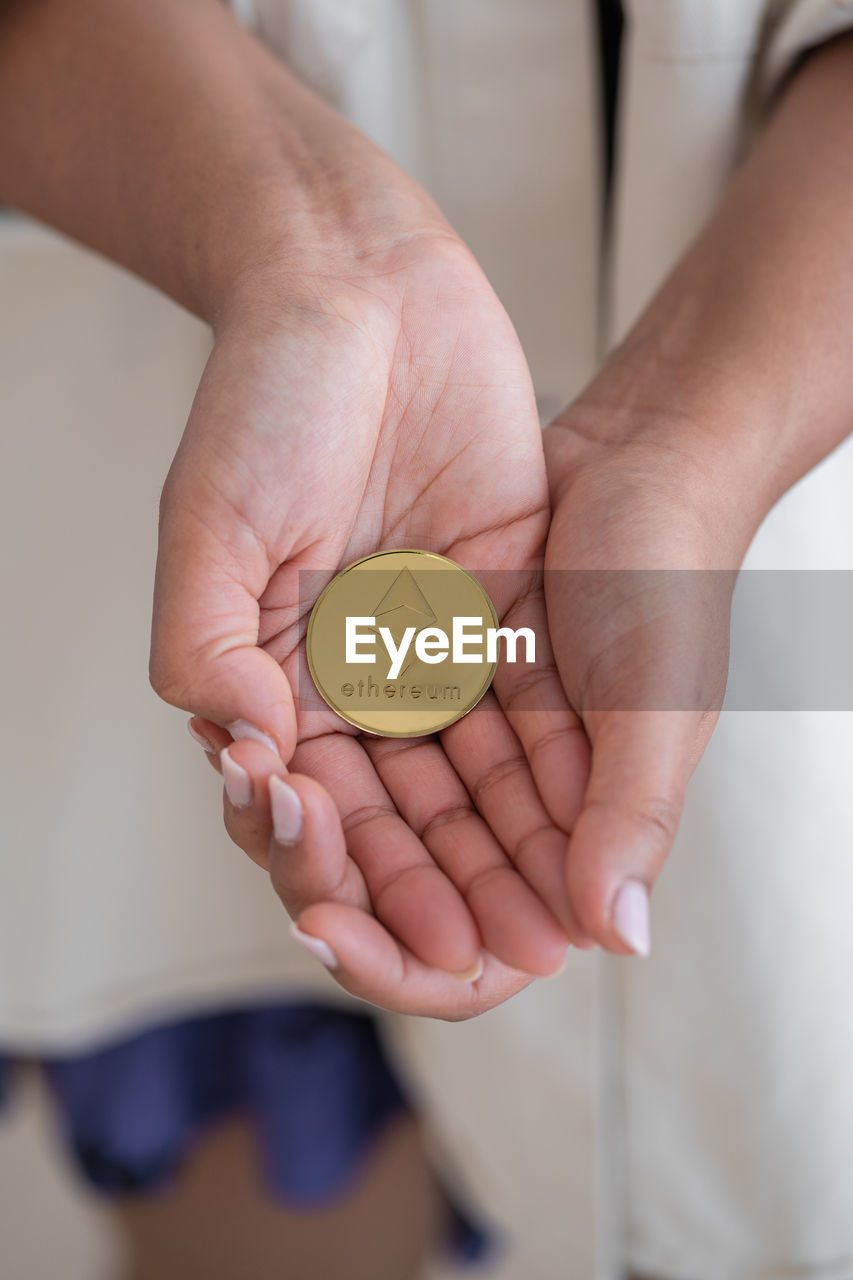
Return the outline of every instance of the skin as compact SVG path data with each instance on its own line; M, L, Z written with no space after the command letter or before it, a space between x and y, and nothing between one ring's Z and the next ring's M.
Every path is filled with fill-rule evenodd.
M849 341L853 326L853 161L848 134L853 102L853 37L847 35L817 50L791 80L707 225L655 295L643 315L582 396L562 414L544 436L554 511L546 557L547 613L558 666L571 703L580 708L593 755L584 802L570 839L566 868L571 903L581 925L606 942L599 924L615 886L627 872L652 889L672 848L689 780L710 738L724 694L732 587L748 546L767 513L785 492L853 431L853 374ZM691 574L637 574L635 570L699 570ZM589 570L598 590L592 594L587 577L563 570Z
M850 434L853 424L853 372L848 339L853 329L853 229L853 162L846 131L853 105L853 38L846 36L814 53L790 84L707 225L589 387L543 434L553 511L545 559L548 621L555 658L581 740L569 786L575 810L560 816L570 834L564 871L571 907L580 925L612 951L628 951L610 924L608 906L626 876L652 889L673 845L688 783L716 723L725 683L731 590L746 549L765 515L791 485ZM521 979L487 957L483 976L460 989L421 965L370 916L367 902L352 903L338 886L347 882L343 847L330 839L334 818L301 776L288 779L307 807L303 840L291 849L275 845L260 782L248 812L224 803L231 837L271 870L273 884L302 929L329 942L339 962L333 974L350 992L387 1007L455 1019L475 1015L513 993ZM272 757L247 757L234 750L255 779L275 768ZM316 882L300 876L308 862L318 870Z
M371 144L304 89L213 1L6 2L0 44L0 195L141 273L214 326L215 347L163 492L152 639L151 681L162 697L196 714L195 727L250 773L252 804L225 817L233 839L266 866L291 915L334 950L339 981L353 993L394 1009L458 1018L482 1011L563 962L567 941L629 954L611 919L617 889L628 878L651 889L672 844L688 779L712 730L725 662L726 590L690 613L637 589L637 579L613 569L716 569L733 574L759 522L784 490L849 433L852 392L848 355L853 177L845 130L853 96L849 39L816 54L796 77L706 229L591 386L544 435L547 474L526 364L511 326L474 260L425 193ZM305 617L298 607L298 571L315 566L328 575L362 554L408 543L439 551L472 568L512 568L516 589L495 601L504 622L545 634L545 596L553 653L541 642L537 707L503 668L487 701L436 739L415 745L363 740L325 711L294 706ZM270 839L268 777L284 765L305 809L302 843L283 852ZM651 617L686 628L676 671ZM655 688L677 676L692 693L687 705L663 708ZM575 571L611 571L591 593ZM483 957L482 977L459 982Z
M223 326L163 492L155 609L153 681L181 706L220 696L219 683L240 681L249 661L265 656L271 694L307 688L303 641L311 602L300 600L300 572L323 570L318 587L337 569L374 550L411 545L439 551L466 567L514 571L495 578L494 603L504 621L547 635L541 568L548 525L548 496L541 442L526 365L513 330L470 254L455 238L434 236L363 262L348 280L302 282L298 306L292 292L259 320L243 313ZM551 794L557 806L573 763L574 735L553 736L550 715L512 710L526 670L519 664L474 711L438 737L420 742L369 739L346 724L318 698L299 698L294 717L295 753L281 752L289 768L320 782L340 812L333 838L345 837L366 895L380 921L424 963L454 974L472 970L482 949L529 973L550 974L563 964L571 915L562 877L565 836L539 798ZM546 643L537 655L539 676L570 715Z
M113 1213L131 1258L121 1280L185 1280L189 1276L204 1276L206 1280L229 1280L248 1275L254 1280L280 1280L283 1275L299 1276L299 1280L413 1280L421 1275L436 1246L450 1230L447 1201L434 1176L417 1123L409 1113L401 1113L378 1134L366 1165L357 1169L344 1192L320 1204L287 1206L270 1194L257 1149L257 1137L249 1117L231 1116L198 1136L177 1180L168 1193L120 1196Z

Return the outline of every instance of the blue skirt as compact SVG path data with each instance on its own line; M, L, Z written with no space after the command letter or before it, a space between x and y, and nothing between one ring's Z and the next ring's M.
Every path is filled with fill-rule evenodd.
M265 1177L272 1194L291 1207L317 1208L347 1192L384 1125L410 1105L384 1051L372 1017L320 1004L290 1002L219 1013L152 1027L92 1052L39 1058L56 1103L60 1125L74 1161L89 1186L104 1194L146 1193L167 1186L198 1136L214 1122L238 1111L250 1116L257 1132ZM451 1234L446 1246L456 1261L476 1263L491 1254L491 1238L451 1196ZM7 1088L12 1057L0 1057L0 1103Z

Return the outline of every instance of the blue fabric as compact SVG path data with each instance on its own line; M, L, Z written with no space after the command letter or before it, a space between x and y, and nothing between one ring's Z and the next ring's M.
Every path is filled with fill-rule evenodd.
M147 1192L167 1185L199 1134L218 1119L236 1111L248 1112L255 1125L268 1184L281 1200L297 1207L316 1207L344 1193L383 1126L409 1104L384 1053L372 1017L317 1004L290 1003L220 1013L153 1027L95 1051L40 1059L54 1096L67 1143L88 1183L103 1193ZM454 1204L450 1250L459 1261L477 1262L490 1252L492 1242L464 1210ZM0 1104L3 1099L5 1064L0 1055Z

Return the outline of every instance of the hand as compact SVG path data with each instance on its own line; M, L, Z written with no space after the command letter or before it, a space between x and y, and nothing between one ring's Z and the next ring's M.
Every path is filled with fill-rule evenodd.
M557 678L545 643L538 645L536 678L542 708L512 709L521 669L503 665L493 694L437 738L405 741L362 737L317 699L294 710L293 691L308 685L303 648L308 606L300 600L299 571L323 570L323 580L362 555L388 547L415 546L438 551L467 567L515 571L495 578L494 603L502 621L546 635L541 570L549 511L540 433L526 363L508 319L467 249L449 232L419 236L382 255L365 253L346 275L258 279L245 302L221 320L214 349L163 492L152 649L152 683L164 698L196 714L203 734L217 724L233 738L250 736L270 742L291 768L319 783L338 806L324 805L318 824L348 852L346 883L334 885L338 903L324 938L342 952L342 928L364 931L387 954L394 938L422 964L463 975L477 970L481 950L525 974L550 974L561 966L569 939L553 914L571 920L562 873L566 838L544 807L540 792L558 822L578 746ZM266 780L262 772L249 780L253 801L264 809Z
M554 511L547 547L545 585L551 639L565 691L581 719L590 747L567 855L566 881L575 920L607 949L645 954L649 947L648 895L674 842L688 781L710 737L722 700L726 680L731 596L744 545L736 521L727 524L719 492L703 469L690 461L689 449L674 447L681 425L670 435L616 434L613 429L618 416L579 401L545 431L544 440Z
M581 398L544 434L554 513L547 551L546 590L551 636L564 686L583 722L591 747L590 775L568 849L567 882L575 918L603 946L622 950L611 913L619 886L628 878L643 887L630 891L627 924L641 948L645 941L644 902L673 843L687 782L711 734L725 684L731 588L747 547L764 518L784 492L851 433L853 380L848 341L853 315L853 233L849 214L853 181L847 123L853 97L853 38L849 33L810 52L787 82L742 164L734 171L713 215Z
M367 884L356 861L349 855L337 808L326 790L313 778L287 771L277 754L253 740L230 742L227 732L210 724L205 731L212 747L211 762L228 779L224 799L224 815L227 831L258 865L269 871L273 887L297 924L290 925L295 937L330 970L336 981L350 994L392 1011L457 1021L477 1015L513 996L533 980L528 972L506 965L486 951L476 969L462 979L423 962L409 948L398 942L374 915Z

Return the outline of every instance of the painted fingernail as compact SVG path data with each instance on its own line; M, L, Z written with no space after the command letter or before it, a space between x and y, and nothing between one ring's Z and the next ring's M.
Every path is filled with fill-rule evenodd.
M257 742L273 751L276 755L280 755L279 750L274 740L268 735L246 720L239 719L226 726L232 737L236 740L247 739Z
M244 768L232 759L226 747L221 753L220 759L222 764L223 780L227 796L232 805L237 808L244 808L250 806L252 799L252 785L250 776Z
M451 973L452 978L460 982L471 982L480 978L483 972L484 966L482 952L478 957L477 962L472 967L465 971Z
M301 836L303 824L303 811L301 802L295 790L279 776L274 775L269 778L269 790L274 836L277 843L286 846L295 844Z
M339 962L332 948L323 940L313 935L308 934L299 929L295 922L291 922L290 931L295 940L300 944L329 969L335 969L339 966Z
M187 726L190 736L209 754L215 754L217 750L216 746L206 737L195 728L191 720L187 722Z
M614 901L612 917L613 928L626 944L636 953L647 957L650 953L649 895L645 885L638 880L628 879L621 886Z

